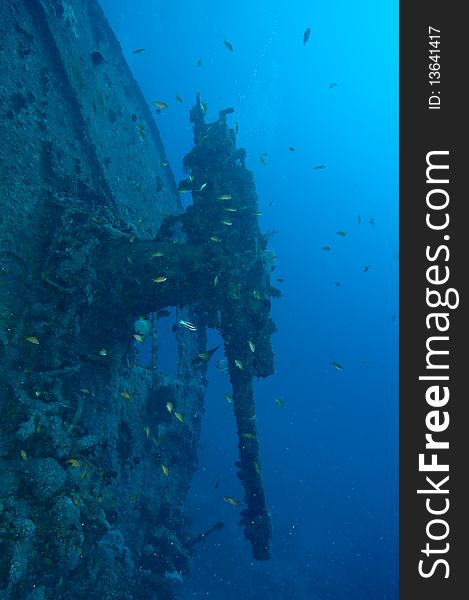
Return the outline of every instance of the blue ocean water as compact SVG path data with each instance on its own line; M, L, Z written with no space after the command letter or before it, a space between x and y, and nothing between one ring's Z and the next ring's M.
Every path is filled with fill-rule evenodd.
M256 384L257 418L267 502L273 518L272 560L261 564L252 560L250 547L238 525L239 510L223 501L224 494L242 499L242 488L236 476L237 442L233 413L223 395L230 390L228 378L211 365L199 465L186 506L194 532L204 531L221 519L225 529L208 536L195 557L192 574L178 589L180 600L198 599L391 600L398 597L398 2L289 0L166 2L159 0L100 0L106 14L121 43L126 58L149 103L159 99L169 105L155 116L176 180L183 178L182 157L192 148L192 128L187 115L198 91L208 106L207 122L216 120L220 109L235 107L227 122L240 126L236 144L247 149L247 167L254 172L259 199L261 231L278 230L268 245L278 256L271 282L285 294L273 303L273 317L279 329L273 338L276 374ZM220 340L210 331L209 347ZM307 27L311 30L308 42L302 40ZM133 54L134 48L146 48L142 54Z

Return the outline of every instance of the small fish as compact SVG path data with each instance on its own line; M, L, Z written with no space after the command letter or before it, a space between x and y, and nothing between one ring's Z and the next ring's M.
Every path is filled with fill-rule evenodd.
M151 256L152 258L164 256L164 253L160 251L157 251L151 254Z
M132 398L131 393L130 395L129 391L125 390L126 391L122 391L120 394L121 397L127 400L131 400Z
M195 191L199 192L203 191L207 186L207 182L205 182L205 184L204 182L198 190Z
M200 104L202 112L204 115L207 112L208 108L208 104L205 102L201 102Z
M284 282L284 278L277 278L277 282L283 283Z
M136 128L138 133L141 137L143 137L145 133L145 128L143 124L136 124Z
M145 433L147 438L149 438L151 433L151 430L149 426L148 425L143 428L143 429Z
M362 358L361 363L365 365L369 365L369 360L365 359L363 359Z
M228 212L237 212L237 209L233 207L224 207L224 210Z
M341 230L337 231L336 234L340 237L344 237L346 236L346 232Z
M322 169L326 168L326 165L317 165L312 168L315 170Z
M103 356L107 356L107 350L104 348L103 348L99 351L99 355Z
M198 354L198 359L199 359L205 362L208 362L213 355L218 349L220 345L219 344L215 347L210 349L205 352L201 353Z
M171 414L173 412L174 406L171 402L168 401L166 404L166 408L169 413Z
M160 166L163 168L167 166L168 166L169 162L167 161L160 161Z
M145 337L139 334L133 334L134 339L139 343L143 343L145 339Z
M232 195L228 194L223 194L216 197L220 200L230 200L232 199Z
M259 160L261 163L261 165L262 163L265 167L267 164L266 160L262 157L264 156L259 156Z
M133 263L133 258L131 256L127 256L127 260L130 265L134 264Z
M168 108L168 104L166 102L162 101L155 101L151 104L153 104L153 106L161 110L162 109L166 109Z
M74 458L72 458L66 461L66 462L70 464L72 467L76 468L80 466L80 461Z
M201 67L202 63L202 58L199 58L197 62L197 66L200 67Z
M186 328L192 331L197 331L197 327L193 324L187 321L181 319L177 322L182 325Z
M223 42L225 46L229 51L233 52L233 48L232 44L225 39L224 38L224 42Z
M40 343L38 338L34 336L28 336L24 338L25 340L26 341L30 343L35 345L39 345L39 343Z
M261 299L261 295L259 291L257 290L253 290L253 296L256 300L260 300Z
M83 481L89 474L90 473L86 470L84 470L80 475L79 477L80 481Z
M370 265L367 265L363 267L363 271L365 272L369 272L368 271L370 267Z
M217 274L214 279L213 284L214 288L217 288L219 283L219 277Z
M369 222L370 225L375 226L375 223L374 218L370 218L368 222Z
M229 504L236 507L240 506L240 505L239 501L232 497L228 496L224 496L224 500Z
M329 364L334 368L339 371L343 371L344 369L342 365L337 362L332 360Z
M248 345L250 349L254 354L255 351L255 345L253 341L252 340L248 340Z
M162 275L152 279L153 283L162 283L166 281L167 281L167 277Z
M236 367L240 369L240 370L244 370L244 366L241 360L237 359L235 359L235 363Z
M166 465L162 464L161 463L161 468L165 476L168 476L169 474L169 469Z
M260 474L262 470L262 468L259 462L257 461L254 462L254 467L257 474Z
M87 388L81 388L78 390L82 393L86 394L90 394L90 390Z
M182 104L183 102L182 98L177 94L175 96L177 102Z
M145 48L138 48L131 51L135 54L140 54L144 52L145 52Z
M221 222L221 223L227 226L231 226L233 224L232 221L225 219L219 221Z
M290 147L292 146L288 147L288 150L292 152L295 152L296 150L296 148L294 147Z
M20 453L22 460L26 461L28 458L27 452L25 450L21 450Z
M359 227L361 224L361 216L359 215L357 215L357 219Z
M338 287L341 286L341 283L337 281L333 283L335 284L334 285Z
M174 412L174 414L178 421L183 422L184 422L184 415L182 413L178 412Z
M268 155L268 152L265 152L260 155L264 157Z
M303 45L305 45L308 41L310 37L311 31L312 30L308 27L305 31L303 37Z
M235 134L238 134L239 128L239 126L237 122L235 120L234 124L234 128Z
M210 239L212 241L218 243L222 242L222 238L221 238L218 236L211 236Z
M215 489L217 489L219 486L220 485L218 481L216 483L215 481L214 488Z
M323 246L321 249L325 251L331 251L331 247L329 246Z
M334 88L334 87L338 87L338 84L336 83L332 83L330 84L328 89L330 90Z
M136 191L140 191L142 186L141 187L141 182L138 182L135 186L134 190Z
M231 394L227 393L224 394L224 399L230 404L234 403L233 402L233 396Z
M256 439L256 436L254 434L250 433L242 433L241 436L242 438L247 439Z
M253 216L262 216L263 213L261 211L257 211L253 213Z
M276 404L280 407L284 407L284 400L280 398L275 398L274 400Z

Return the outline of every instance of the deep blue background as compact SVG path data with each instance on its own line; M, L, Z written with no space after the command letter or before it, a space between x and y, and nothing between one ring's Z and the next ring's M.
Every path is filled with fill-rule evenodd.
M208 121L216 120L219 110L233 105L237 112L228 121L239 124L238 145L247 148L247 167L254 171L259 199L262 231L279 230L268 246L279 254L272 282L283 290L284 297L273 302L273 316L280 330L273 338L276 361L276 374L256 385L257 417L266 494L274 525L273 558L267 563L252 563L250 548L237 525L239 510L223 502L224 494L243 498L235 467L237 441L232 412L222 395L230 390L228 379L211 366L199 466L187 506L195 534L222 519L226 526L200 546L192 575L179 590L180 598L330 600L397 599L398 521L398 301L398 2L289 0L221 1L100 0L121 44L125 55L149 103L163 99L170 107L155 116L177 181L182 177L182 158L193 144L188 112L198 91L208 106ZM311 27L310 41L303 46L303 31ZM331 359L344 366L342 373L330 366ZM235 47L232 53L224 46L224 37ZM283 409L274 402L275 396L285 400ZM132 54L133 48L145 48L144 54ZM266 167L257 159L265 151Z

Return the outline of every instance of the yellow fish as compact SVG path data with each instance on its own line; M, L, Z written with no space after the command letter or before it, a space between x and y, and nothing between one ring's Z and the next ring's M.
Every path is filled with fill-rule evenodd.
M241 360L235 359L235 363L236 367L240 369L241 370L245 369L244 368L244 366Z
M168 108L168 104L166 102L162 101L154 101L152 105L159 109L166 109Z
M254 354L255 350L255 346L254 342L253 342L250 340L249 339L248 344L250 349Z
M233 224L232 221L225 219L221 220L220 222L225 225L230 226Z
M169 413L172 413L174 408L173 404L171 402L167 402L166 404L166 408Z
M160 251L158 251L154 252L151 256L152 258L155 257L160 257L164 255L164 253Z
M38 338L34 336L27 336L29 337L25 337L25 341L29 342L30 343L35 345L39 345L39 343L40 343Z
M134 339L138 342L141 343L143 343L145 339L144 336L143 336L139 334L133 334Z
M104 348L103 348L99 351L99 355L103 356L107 356L107 350Z
M233 197L229 194L221 194L223 195L219 195L218 198L220 200L231 200L232 198Z
M131 400L132 397L130 393L126 390L120 393L121 397L128 400Z
M220 243L222 240L223 239L217 236L212 236L211 235L210 240L212 240L213 242Z
M169 474L169 469L166 465L162 464L161 463L161 468L165 476L168 476Z
M232 497L228 496L224 496L224 500L229 504L233 506L240 506L240 505L239 501Z
M150 437L151 430L149 426L146 426L143 428L147 438Z
M27 452L25 450L21 450L20 454L22 459L26 461L28 458Z
M155 278L152 279L153 283L162 283L168 280L166 276L159 276Z
M242 437L246 439L256 439L256 436L254 434L250 433L242 433L241 436Z
M275 402L278 406L283 407L284 407L284 402L283 400L279 398L275 398Z
M80 462L77 459L73 458L67 461L72 467L76 468L80 466Z
M184 416L183 414L179 412L175 412L174 414L177 419L181 422L184 422Z

